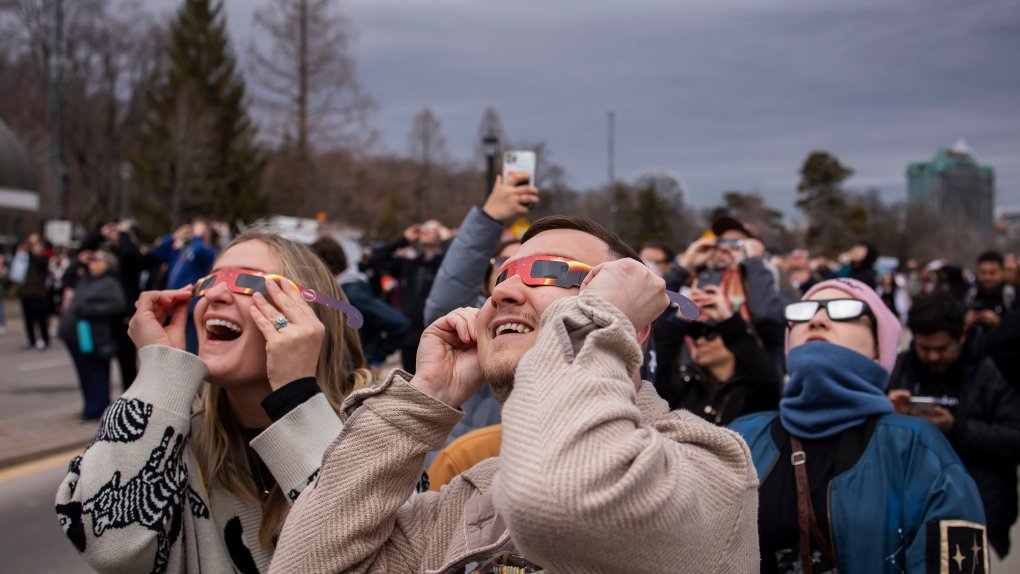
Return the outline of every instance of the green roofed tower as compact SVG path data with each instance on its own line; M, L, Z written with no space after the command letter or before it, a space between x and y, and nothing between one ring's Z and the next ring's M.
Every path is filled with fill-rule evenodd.
M941 149L930 162L910 163L907 169L908 187L908 199L923 205L934 212L949 217L963 217L977 228L989 231L993 230L995 197L995 173L992 167L979 165L965 142L961 138L949 149Z

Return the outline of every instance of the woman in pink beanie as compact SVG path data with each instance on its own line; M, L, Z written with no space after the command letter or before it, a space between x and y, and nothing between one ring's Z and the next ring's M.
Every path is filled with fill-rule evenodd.
M814 285L801 300L786 306L788 378L778 412L754 414L734 421L730 427L745 436L759 474L759 530L762 573L923 573L947 563L956 544L968 549L967 560L981 561L987 573L984 511L975 485L942 433L922 418L895 415L885 392L895 360L900 332L899 322L870 287L854 279L835 279Z

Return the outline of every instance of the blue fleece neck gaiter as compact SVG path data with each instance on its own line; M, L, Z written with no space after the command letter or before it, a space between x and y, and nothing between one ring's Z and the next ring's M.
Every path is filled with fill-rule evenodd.
M890 374L875 361L845 347L822 341L812 341L792 349L787 356L789 379L780 402L780 415L783 426L790 433L800 438L815 439L827 437L864 423L868 417L893 412L892 404L885 394Z

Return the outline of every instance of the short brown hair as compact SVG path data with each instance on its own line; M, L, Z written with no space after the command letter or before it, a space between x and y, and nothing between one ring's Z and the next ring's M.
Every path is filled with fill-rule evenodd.
M637 252L615 234L592 220L581 216L552 215L544 217L533 224L521 238L522 244L539 234L546 231L561 229L576 230L594 236L607 244L609 253L615 259L630 258L640 262L641 260Z

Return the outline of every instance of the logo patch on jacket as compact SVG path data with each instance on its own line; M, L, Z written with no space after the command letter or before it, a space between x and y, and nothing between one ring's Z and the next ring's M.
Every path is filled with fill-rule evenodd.
M927 573L932 574L989 574L989 559L987 553L987 537L984 525L962 520L928 521L927 528Z

